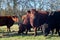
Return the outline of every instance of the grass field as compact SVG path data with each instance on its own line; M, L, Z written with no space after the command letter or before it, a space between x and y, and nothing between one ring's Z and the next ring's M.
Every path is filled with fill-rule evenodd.
M0 25L0 40L60 40L60 37L59 36L54 34L55 35L50 35L46 37L44 36L39 32L38 31L38 35L36 37L34 36L33 35L34 32L28 32L28 34L27 35L23 34L24 35L18 35L17 33L18 29L18 25L13 25L11 28L11 32L7 32L6 30L6 26L2 26L2 28Z

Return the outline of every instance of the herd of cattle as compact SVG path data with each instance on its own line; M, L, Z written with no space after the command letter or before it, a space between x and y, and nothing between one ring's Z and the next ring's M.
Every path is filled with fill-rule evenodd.
M38 11L34 9L32 9L26 12L28 13L22 16L23 23L21 24L20 25L18 33L24 33L22 32L26 31L26 35L29 30L30 32L32 27L33 28L35 33L34 34L36 37L37 33L37 28L42 28L43 33L46 37L50 32L51 30L53 35L54 31L54 29L56 29L56 33L58 33L60 37L60 11L54 11L50 12L46 11L39 11L41 10ZM43 25L45 26L40 26Z
M40 11L33 9L30 10L28 10L25 15L22 16L23 23L22 21L22 23L18 23L19 25L19 27L18 34L23 33L25 31L27 35L28 30L29 31L31 31L31 28L33 28L35 33L34 34L36 37L37 33L37 29L41 28L42 31L45 36L47 36L50 32L51 30L53 35L54 31L55 28L56 30L56 34L57 32L60 37L60 11L50 11L52 12L47 11L43 11L39 10ZM15 23L13 22L18 22L18 17L16 16L0 16L0 26L6 25L8 30L6 31L10 31L10 27ZM43 26L42 27L42 25L43 25Z

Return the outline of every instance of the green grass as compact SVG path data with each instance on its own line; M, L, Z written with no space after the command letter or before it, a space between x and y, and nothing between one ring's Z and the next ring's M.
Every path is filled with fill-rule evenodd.
M18 29L18 25L14 25L11 27L11 31L13 32L7 32L6 30L6 26L0 26L0 40L60 40L60 37L59 36L54 34L52 37L52 35L46 36L48 37L43 36L39 31L38 34L36 37L32 35L34 32L28 32L28 34L27 35L23 34L24 35L18 35L17 33Z

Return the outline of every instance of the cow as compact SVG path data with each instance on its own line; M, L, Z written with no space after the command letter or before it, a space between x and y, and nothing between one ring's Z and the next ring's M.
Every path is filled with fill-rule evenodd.
M33 28L35 33L34 34L35 37L37 34L37 28L45 23L46 23L46 22L49 12L45 11L37 11L34 9L32 9L31 11L30 22L31 26L32 24L32 28Z
M48 26L45 30L45 36L47 36L50 32L50 30L56 29L56 33L57 31L60 37L60 30L59 32L60 28L60 11L52 11L51 14L53 15L49 15L48 18L47 22Z
M23 33L25 30L27 35L28 30L29 31L31 31L30 19L30 11L29 10L26 12L28 13L22 16L22 21L24 22L20 23L19 28L18 34Z
M29 17L30 19L29 14L25 14L27 15L23 15L22 18L23 24L26 24L28 28L29 31L31 31L31 27L29 19ZM29 10L28 13L30 12Z
M0 16L0 26L7 26L7 31L11 31L10 28L14 23L14 22L18 22L18 17L16 16Z

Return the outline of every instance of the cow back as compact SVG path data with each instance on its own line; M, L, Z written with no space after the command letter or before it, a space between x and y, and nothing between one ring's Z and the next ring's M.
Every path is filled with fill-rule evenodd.
M12 24L15 22L13 21L11 16L0 16L0 26Z

